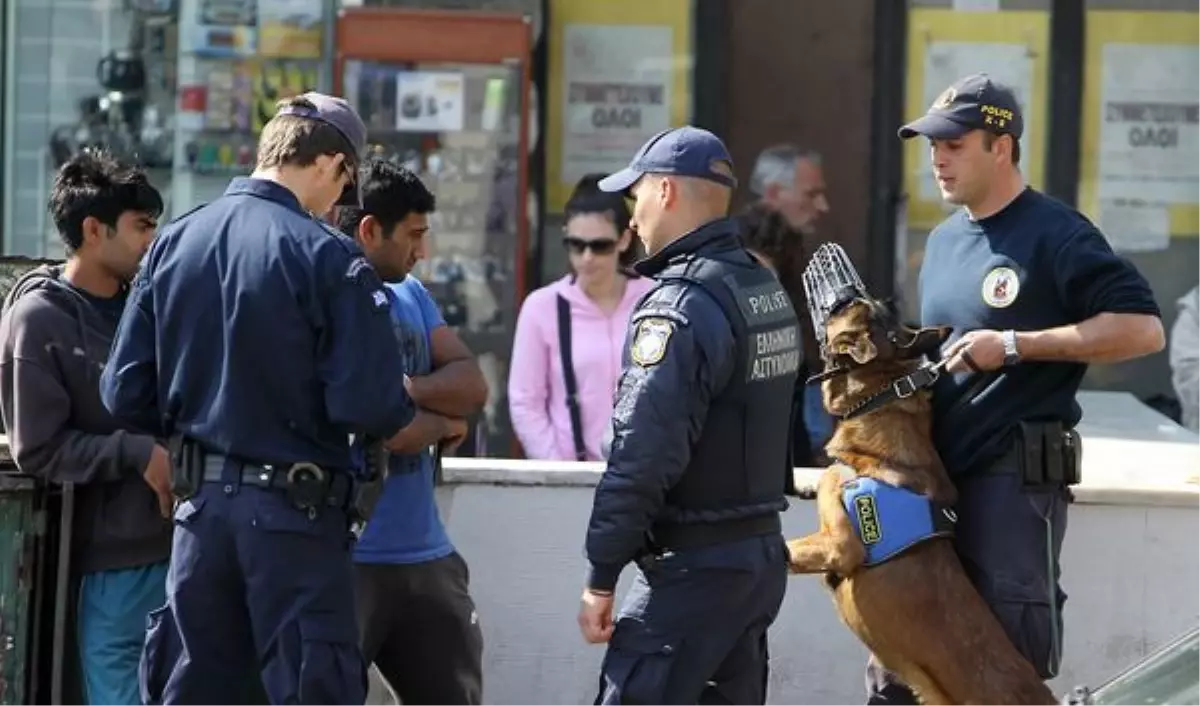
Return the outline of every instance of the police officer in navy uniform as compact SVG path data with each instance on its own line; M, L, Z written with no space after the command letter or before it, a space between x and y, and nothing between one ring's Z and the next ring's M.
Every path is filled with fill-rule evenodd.
M1077 211L1027 186L1019 169L1023 116L1013 90L982 73L961 78L938 98L927 113L898 131L903 139L923 136L929 141L933 170L944 200L961 207L930 233L919 278L921 322L926 326L951 325L955 331L942 355L948 371L933 390L934 440L959 492L956 545L966 571L1017 647L1046 680L1057 675L1061 661L1064 594L1059 584L1059 557L1066 530L1069 486L1079 480L1078 436L1071 432L1082 416L1075 398L1089 363L1113 363L1155 353L1165 345L1159 310L1148 283L1128 261L1116 255L1097 227ZM872 661L868 668L869 703L916 703L910 691Z
M655 135L638 151L629 167L600 181L601 190L627 193L635 199L632 224L649 254L635 269L657 281L631 316L623 373L618 384L608 465L596 490L586 540L590 569L578 619L588 642L608 642L596 703L765 703L768 669L767 630L777 616L785 591L788 559L778 515L788 504L791 399L801 355L798 320L777 278L742 248L736 222L726 217L734 182L732 161L722 141L705 130L684 126ZM632 561L640 568L615 625L612 618L613 592L623 567Z
M364 124L342 99L309 92L283 102L261 133L255 173L232 181L222 197L170 223L152 245L130 295L101 384L104 404L121 420L172 442L176 525L165 609L152 613L143 660L143 696L151 703L246 703L260 682L272 703L364 703L366 679L355 619L348 511L354 490L350 434L390 440L403 430L438 423L414 407L403 386L404 363L392 333L388 300L380 280L353 241L314 219L337 203L360 205L355 175L365 136Z

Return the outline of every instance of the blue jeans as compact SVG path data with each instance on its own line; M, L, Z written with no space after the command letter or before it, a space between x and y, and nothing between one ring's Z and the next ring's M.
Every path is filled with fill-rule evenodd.
M84 575L80 586L78 630L81 666L87 702L93 704L141 705L138 685L138 670L145 637L148 613L166 603L165 586L168 564L163 562L136 568L97 572Z
M809 437L812 450L815 454L823 453L824 446L829 440L833 432L833 417L824 409L821 390L819 383L805 386L804 397L804 421Z

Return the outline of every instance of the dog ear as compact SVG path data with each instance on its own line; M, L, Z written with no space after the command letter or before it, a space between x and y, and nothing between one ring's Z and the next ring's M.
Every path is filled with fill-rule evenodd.
M951 334L953 329L947 326L938 327L924 327L916 331L908 341L897 345L897 352L900 357L909 359L927 355L938 349Z
M836 355L847 355L859 365L864 365L875 359L878 353L876 346L871 340L869 332L864 331L854 336L852 340L848 340L849 336L844 337L840 340L834 343L832 350Z

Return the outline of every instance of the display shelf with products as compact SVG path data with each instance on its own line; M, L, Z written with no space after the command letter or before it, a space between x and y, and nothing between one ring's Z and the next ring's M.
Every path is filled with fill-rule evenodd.
M437 301L445 319L477 356L492 393L482 414L473 421L473 432L459 454L482 456L509 456L512 436L504 392L516 316L523 293L516 268L524 249L520 232L524 196L520 194L521 121L520 68L502 64L346 60L343 65L342 90L368 126L368 154L410 168L434 194L438 205L431 218L425 258L413 271Z

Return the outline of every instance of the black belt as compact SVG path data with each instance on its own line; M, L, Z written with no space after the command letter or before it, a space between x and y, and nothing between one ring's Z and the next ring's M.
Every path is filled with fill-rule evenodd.
M782 532L781 521L777 513L712 523L658 525L651 530L651 539L657 549L674 550L690 549Z
M215 483L225 482L224 469L226 462L236 467L240 484L293 494L296 490L298 483L310 483L327 505L344 508L349 505L354 489L353 481L348 473L325 470L314 464L305 463L269 465L249 463L226 457L219 454L205 454L202 478L204 482Z

